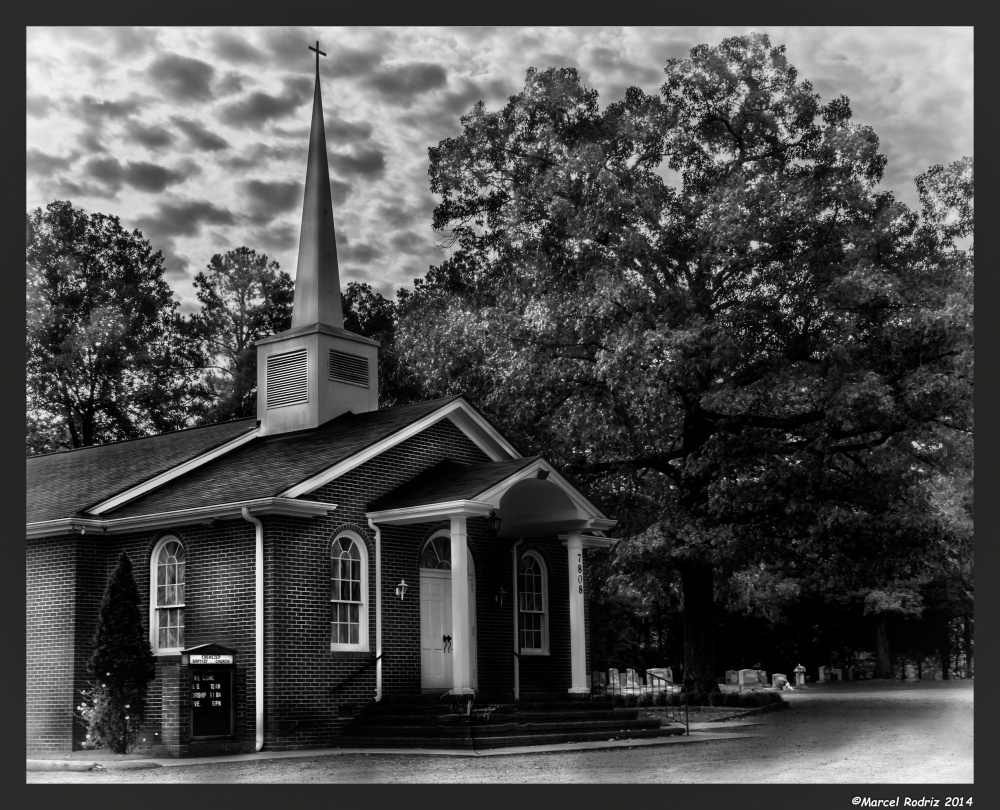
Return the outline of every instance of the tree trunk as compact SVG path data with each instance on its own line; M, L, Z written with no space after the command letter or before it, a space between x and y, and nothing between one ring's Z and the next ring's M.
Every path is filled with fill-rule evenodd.
M874 678L893 678L893 665L889 645L888 622L888 613L880 613L875 616L875 663Z
M713 584L713 570L710 566L696 563L683 565L680 569L681 582L684 601L683 617L684 635L684 685L690 695L718 691L715 650L715 610Z
M973 676L973 658L972 635L972 618L969 614L965 614L963 618L963 644L965 655L965 677L969 678Z
M942 673L942 680L950 680L951 655L950 622L947 616L942 622L942 626L940 629L939 647Z

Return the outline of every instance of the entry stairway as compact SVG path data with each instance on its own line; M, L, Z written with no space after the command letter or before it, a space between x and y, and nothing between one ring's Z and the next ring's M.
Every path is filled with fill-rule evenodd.
M474 703L450 703L435 696L416 696L407 698L386 698L367 707L336 741L340 748L393 748L478 750L572 742L638 739L685 734L685 724L664 725L660 717L638 708L614 708L612 701L539 696L516 703L488 702L479 697Z

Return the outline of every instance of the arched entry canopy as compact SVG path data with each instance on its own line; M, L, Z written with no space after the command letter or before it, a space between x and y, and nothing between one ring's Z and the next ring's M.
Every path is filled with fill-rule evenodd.
M447 460L438 464L371 504L366 516L374 523L396 525L427 522L459 515L482 518L493 512L501 520L498 536L510 538L525 536L558 535L576 531L584 534L584 547L607 547L615 542L602 533L616 525L540 456L464 466Z
M380 571L378 553L381 526L448 521L453 582L464 583L469 568L467 518L495 515L500 518L499 538L559 536L566 544L569 584L572 685L569 692L586 694L585 627L582 578L583 549L612 546L615 541L602 535L617 522L608 518L542 458L511 459L467 466L445 460L370 504L365 516L376 532L376 568ZM453 587L451 607L453 644L452 655L453 695L470 695L474 693L471 617L468 591L463 587ZM381 652L381 643L377 634L377 647Z

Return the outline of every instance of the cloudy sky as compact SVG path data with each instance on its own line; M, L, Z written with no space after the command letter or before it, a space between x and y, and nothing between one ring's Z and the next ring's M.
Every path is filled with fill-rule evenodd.
M526 68L577 67L586 85L599 91L602 106L620 99L630 85L654 94L662 83L665 59L687 56L693 46L756 30L768 33L825 101L847 94L857 121L875 127L889 161L884 183L911 206L916 202L912 179L929 166L973 154L973 37L972 28L710 27L647 28L28 28L26 75L27 211L62 198L87 211L117 215L127 228L139 228L164 255L167 277L185 311L194 306L192 278L216 254L244 244L269 255L294 277L316 57L306 49L317 40L328 56L320 60L341 279L365 281L387 296L442 260L430 222L435 201L427 186L427 148L459 132L459 118L481 99L493 110L521 88Z

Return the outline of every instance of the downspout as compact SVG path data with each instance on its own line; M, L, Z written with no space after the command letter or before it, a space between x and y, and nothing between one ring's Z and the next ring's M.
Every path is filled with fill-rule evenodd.
M512 575L513 581L512 586L513 600L513 629L514 655L514 697L515 701L519 700L519 665L520 661L518 653L518 601L517 558L516 554L518 546L523 542L523 538L519 538L512 546Z
M264 577L263 526L260 520L250 515L248 507L243 506L242 511L243 518L255 525L255 667L256 671L255 686L255 751L261 751L264 745L264 641L263 637L264 623Z
M380 701L382 696L382 605L381 568L381 531L371 518L367 520L374 533L375 539L375 562L376 566L375 579L376 601L376 687L375 702Z

